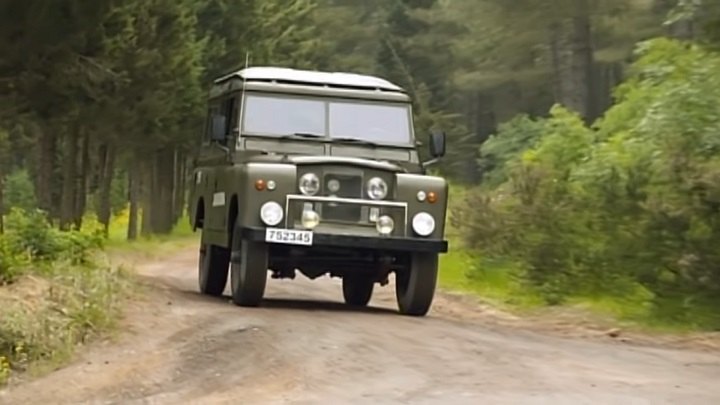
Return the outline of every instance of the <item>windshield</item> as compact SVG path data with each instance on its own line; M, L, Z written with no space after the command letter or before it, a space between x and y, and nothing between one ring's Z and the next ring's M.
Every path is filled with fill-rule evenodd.
M250 95L246 97L243 125L243 133L270 136L281 136L295 134L312 134L332 138L356 139L383 144L410 144L412 135L410 108L406 105L376 102L324 100L305 98Z
M356 138L381 143L410 143L410 121L408 108L404 106L331 102L329 106L329 112L330 136L338 138L345 137Z

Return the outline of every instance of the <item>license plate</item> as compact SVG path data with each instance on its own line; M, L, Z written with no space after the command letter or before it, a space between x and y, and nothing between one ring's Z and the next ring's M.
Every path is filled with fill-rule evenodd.
M273 243L297 245L311 246L313 242L313 232L311 231L267 228L265 240L269 243Z

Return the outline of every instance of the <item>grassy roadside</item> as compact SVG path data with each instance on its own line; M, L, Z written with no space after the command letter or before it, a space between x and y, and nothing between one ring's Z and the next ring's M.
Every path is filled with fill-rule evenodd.
M439 288L446 292L471 297L504 313L512 315L526 322L532 322L536 327L570 331L577 328L605 333L616 333L623 330L623 335L633 335L691 342L696 341L713 348L720 348L720 333L704 325L714 324L711 318L719 315L710 308L697 313L693 319L674 320L666 313L660 313L652 306L650 294L639 287L635 293L624 297L603 295L593 296L574 296L561 305L549 306L540 294L523 285L522 281L513 276L517 270L508 264L483 262L481 255L459 248L451 248L450 252L440 259ZM676 308L665 308L664 311L673 312Z
M38 375L54 369L69 360L79 347L98 338L112 336L122 315L123 303L134 293L134 281L130 269L109 265L104 251L105 245L97 223L89 220L81 231L61 232L48 226L40 214L15 212L8 217L8 232L0 238L0 386L25 375Z
M561 305L549 306L543 296L523 282L520 268L512 263L488 260L479 252L473 252L464 245L460 232L450 226L446 232L450 245L450 251L440 259L439 287L445 291L460 293L474 297L489 305L511 314L524 317L541 317L551 318L563 313L573 313L578 318L594 320L603 325L641 333L683 335L698 332L709 332L707 325L712 325L718 314L711 307L704 311L698 311L693 318L673 319L673 307L658 309L651 304L652 294L640 286L621 296L612 296L599 294L595 296L573 296ZM463 189L453 189L450 203L463 201ZM684 304L679 302L675 304L679 307Z
M106 250L110 256L131 255L136 258L149 259L165 256L172 253L189 246L193 246L197 247L195 243L199 238L199 233L194 233L187 218L181 218L170 234L166 235L140 236L137 241L127 241L126 237L127 221L127 215L121 215L114 219L111 225Z
M36 376L52 370L67 362L79 347L97 339L114 337L126 302L142 292L142 284L135 278L131 267L134 260L147 260L167 255L195 244L198 236L192 232L187 219L181 219L171 234L164 236L140 237L137 241L127 242L126 235L128 217L126 212L114 217L110 226L108 239L101 238L100 225L91 217L86 218L82 230L65 233L49 227L39 214L17 212L8 218L8 234L0 236L0 387L25 375Z

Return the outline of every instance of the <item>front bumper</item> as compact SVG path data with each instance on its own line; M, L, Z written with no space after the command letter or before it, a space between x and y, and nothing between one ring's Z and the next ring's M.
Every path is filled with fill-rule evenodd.
M326 247L372 249L387 251L402 251L436 253L446 253L448 250L448 242L444 240L432 240L416 239L400 237L378 237L316 233L313 234L313 245L305 248L320 247ZM255 242L265 242L265 236L266 232L265 228L259 227L246 227L241 230L241 234L244 239ZM303 246L285 245L295 247L301 247Z

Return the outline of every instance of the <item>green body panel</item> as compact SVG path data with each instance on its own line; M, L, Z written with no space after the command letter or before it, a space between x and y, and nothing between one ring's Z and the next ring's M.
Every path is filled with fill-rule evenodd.
M443 239L444 235L445 221L449 188L447 183L444 179L439 177L410 174L397 174L397 185L398 191L396 197L398 201L408 201L408 216L410 219L415 215L421 212L426 212L432 215L436 221L436 229L429 239ZM434 192L439 197L435 203L423 202L418 201L417 195L420 190L426 193ZM414 235L410 224L408 224L408 235Z
M204 206L205 221L203 229L203 242L228 248L235 214L243 226L258 226L262 224L259 215L260 206L269 201L275 201L284 206L286 193L296 188L296 166L279 163L243 163L216 167L200 167L195 170L194 185L191 191L191 201L195 201L190 208L191 226L197 227L196 219L199 207ZM260 179L266 182L273 180L276 184L276 190L258 191L255 187L255 182ZM197 178L202 179L198 184Z
M261 226L262 224L259 213L262 205L270 200L278 203L284 208L287 194L294 192L296 186L297 170L295 165L276 163L251 163L246 165L241 177L240 184L247 184L244 188L238 190L238 194L242 190L239 198L240 214L239 218L242 226ZM255 189L254 184L257 179L261 179L266 182L273 181L276 183L276 189L271 191L269 190L259 191Z

